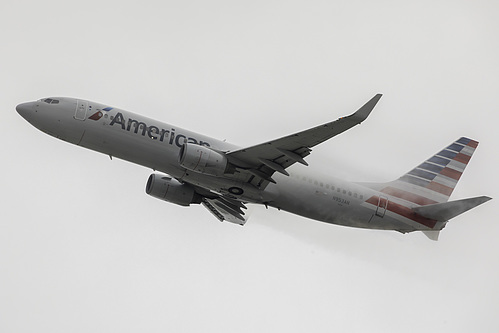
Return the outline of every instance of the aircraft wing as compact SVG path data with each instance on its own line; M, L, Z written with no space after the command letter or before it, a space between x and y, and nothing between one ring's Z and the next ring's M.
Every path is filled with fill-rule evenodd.
M356 112L348 116L339 119L310 129L257 145L233 151L226 154L230 162L240 169L246 171L250 175L248 182L260 188L264 187L270 182L276 183L272 178L273 172L279 172L287 176L286 168L297 162L308 166L304 159L311 152L311 148L359 124L367 118L381 97L381 94L377 94Z

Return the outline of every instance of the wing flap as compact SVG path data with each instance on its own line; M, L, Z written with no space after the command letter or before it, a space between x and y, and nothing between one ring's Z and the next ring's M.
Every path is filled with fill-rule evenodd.
M222 197L214 198L209 198L203 197L202 202L203 206L205 207L221 222L226 221L237 224L243 225L247 222L248 216L242 209L248 209L243 203L233 200L227 200Z

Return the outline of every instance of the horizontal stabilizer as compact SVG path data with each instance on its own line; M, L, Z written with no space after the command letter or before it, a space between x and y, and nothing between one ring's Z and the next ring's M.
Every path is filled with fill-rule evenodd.
M435 220L443 222L447 221L471 209L492 199L492 198L485 196L478 197L447 202L417 207L412 209L414 212L424 217Z

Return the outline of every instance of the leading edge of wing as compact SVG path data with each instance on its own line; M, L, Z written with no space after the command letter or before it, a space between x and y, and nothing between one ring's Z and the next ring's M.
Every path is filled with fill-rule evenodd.
M289 152L296 152L303 157L309 154L306 151L300 152L297 150L305 148L310 148L323 142L359 124L367 118L382 96L382 94L377 94L354 113L331 122L320 125L303 131L280 138L253 146L236 150L228 153L229 158L233 158L251 165L261 165L260 159L273 160L282 155L282 150Z
M377 94L354 113L348 116L342 117L337 120L321 125L315 127L296 134L295 135L307 137L308 135L315 137L316 140L306 147L310 147L309 148L321 143L363 122L370 114L382 96L382 94ZM325 128L329 131L320 130ZM323 135L319 134L323 132Z

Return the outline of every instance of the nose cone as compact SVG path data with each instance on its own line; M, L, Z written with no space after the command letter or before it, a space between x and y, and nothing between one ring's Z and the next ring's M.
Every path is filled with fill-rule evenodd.
M33 102L29 102L27 103L23 103L16 106L16 109L19 114L24 118L25 118L34 112L34 104Z

